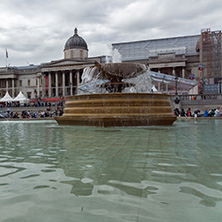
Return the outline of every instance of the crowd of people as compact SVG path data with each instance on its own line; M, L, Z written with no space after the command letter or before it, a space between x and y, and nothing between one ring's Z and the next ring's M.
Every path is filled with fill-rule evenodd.
M28 118L28 119L35 118L42 118L58 116L62 116L63 114L63 107L58 107L54 110L53 110L49 107L45 110L41 109L37 110L24 110L20 112L14 112L10 110L10 108L7 109L7 118L17 118L21 119Z
M8 107L7 108L7 110L4 116L4 118L22 118L20 119L27 118L41 118L58 116L62 116L64 107L64 98L61 98L60 100L53 102L44 101L43 99L39 98L27 103L22 104L22 105L18 102L8 102L0 103L0 109ZM24 108L21 112L21 107Z
M216 109L212 109L208 111L206 108L203 114L202 114L200 110L196 110L192 113L191 109L189 108L185 111L183 108L180 110L177 108L174 109L174 115L182 117L219 117L221 116L220 112L220 108L218 106Z

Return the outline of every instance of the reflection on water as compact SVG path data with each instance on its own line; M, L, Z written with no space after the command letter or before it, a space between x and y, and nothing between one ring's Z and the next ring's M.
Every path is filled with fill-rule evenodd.
M91 127L70 127L58 126L55 121L11 122L1 122L0 135L0 190L1 198L0 207L1 221L31 221L61 221L104 221L108 222L123 221L170 221L221 221L222 211L222 167L221 163L222 145L222 120L193 120L191 121L178 121L171 127L117 128L104 129Z

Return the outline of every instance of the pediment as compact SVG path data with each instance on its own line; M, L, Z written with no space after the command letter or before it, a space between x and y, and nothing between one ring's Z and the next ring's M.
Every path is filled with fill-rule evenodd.
M78 69L85 68L85 67L93 65L97 63L95 60L78 60L68 59L64 59L62 60L58 60L49 62L41 65L41 69L42 71L59 70L67 70L75 68Z
M67 60L63 59L65 60L60 60L52 61L49 63L44 64L43 67L47 66L47 67L51 66L52 67L59 66L74 65L86 64L91 63L92 63L93 65L94 61L86 60L75 60L67 59L69 60L65 59Z

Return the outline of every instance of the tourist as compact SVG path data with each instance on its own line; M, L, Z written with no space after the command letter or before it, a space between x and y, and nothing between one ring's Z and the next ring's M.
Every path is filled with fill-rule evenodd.
M13 118L14 115L13 112L10 112L10 118Z
M197 117L201 117L201 114L199 114L200 112L200 110L195 110L194 113L194 115L192 116Z
M182 107L181 112L181 114L179 114L183 117L187 116L186 115L184 109Z
M21 118L27 118L27 114L26 110L24 111L22 111L21 116Z
M209 117L214 117L215 116L215 112L216 110L215 109L211 109L208 114Z
M220 108L218 106L215 112L215 117L220 117Z
M41 118L45 117L45 112L42 110L40 114L40 116Z
M189 107L186 114L188 116L186 117L191 117L191 109Z
M13 117L14 118L19 118L19 116L17 112L16 112Z
M174 111L174 115L179 116L180 116L180 112L178 108L175 108Z
M208 117L208 112L206 108L204 112L204 117Z
M179 104L180 100L176 97L175 101L174 99L175 104Z

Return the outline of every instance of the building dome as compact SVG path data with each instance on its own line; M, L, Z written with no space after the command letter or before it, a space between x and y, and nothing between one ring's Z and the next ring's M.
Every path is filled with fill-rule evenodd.
M74 30L74 35L68 39L65 45L64 50L64 51L66 50L79 48L84 49L88 51L88 48L86 43L84 39L78 35L78 31L76 27Z

